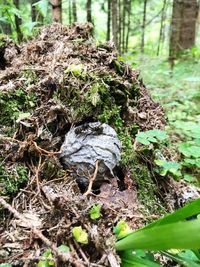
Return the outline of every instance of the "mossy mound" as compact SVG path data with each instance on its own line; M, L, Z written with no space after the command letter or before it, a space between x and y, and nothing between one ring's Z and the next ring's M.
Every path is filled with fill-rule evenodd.
M142 81L138 78L139 73L124 63L118 60L116 51L112 43L96 44L91 36L92 26L88 24L78 24L68 27L58 24L53 24L41 30L40 34L34 39L25 44L18 46L12 42L3 42L0 48L2 60L0 76L0 156L1 160L0 181L3 189L1 195L15 195L13 202L20 212L33 210L43 219L42 229L61 229L59 234L53 230L48 235L49 239L57 243L70 243L73 248L71 230L74 225L80 224L92 229L92 221L88 220L86 212L93 203L100 202L103 206L103 218L98 222L99 240L91 236L91 245L96 249L94 256L90 258L91 262L97 262L103 257L103 253L111 253L113 242L103 242L112 237L112 228L117 217L127 217L133 226L140 224L130 214L130 209L137 213L140 207L137 197L137 189L143 190L144 186L143 177L149 181L148 191L141 195L145 204L145 193L148 197L148 203L156 203L157 199L153 181L151 179L151 171L133 149L135 135L139 130L162 129L165 124L164 113L162 107L151 99ZM118 178L112 186L114 188L104 187L108 195L100 189L100 196L90 197L88 203L82 196L76 184L69 176L70 170L64 171L59 161L60 148L66 134L72 126L95 121L106 122L116 130L122 143L122 161L118 173ZM86 255L94 255L91 247L84 247ZM12 177L12 189L8 190L9 177ZM25 244L27 240L22 230L19 231ZM67 230L62 231L63 221L67 224ZM109 256L105 261L103 266L109 266ZM32 243L28 242L26 249L30 251ZM57 221L59 217L62 222L59 226ZM105 228L109 226L110 230L105 233ZM57 200L51 195L53 190ZM44 215L46 210L50 217ZM115 197L111 197L114 189ZM48 191L46 185L50 186ZM8 180L4 179L7 175ZM129 171L130 175L126 175ZM62 203L58 199L62 199Z

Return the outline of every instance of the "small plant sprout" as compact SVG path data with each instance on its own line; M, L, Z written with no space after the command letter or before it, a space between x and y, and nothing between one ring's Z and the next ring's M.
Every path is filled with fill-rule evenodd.
M49 249L45 251L42 256L46 259L42 260L40 260L37 266L40 267L50 267L55 266L55 262L53 261L52 260L53 256L51 250Z
M84 244L88 244L88 235L85 229L84 228L83 230L81 226L76 226L78 227L74 227L72 230L72 232L73 236L78 243Z
M132 231L129 226L124 220L120 220L114 228L113 231L116 235L118 240L119 239L120 239L126 236L132 232Z
M101 212L101 205L99 204L94 204L91 208L89 212L90 218L93 220L99 219L101 215L100 210Z

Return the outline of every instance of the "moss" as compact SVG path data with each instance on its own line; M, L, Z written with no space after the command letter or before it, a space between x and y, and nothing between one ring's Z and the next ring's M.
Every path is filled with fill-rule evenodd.
M0 165L0 185L1 191L0 189L1 195L11 195L17 193L22 186L27 182L28 178L28 172L27 168L22 165L18 164L17 166L13 166L11 169L9 166L9 169L4 166Z
M138 198L140 202L144 207L148 215L151 214L161 214L166 213L166 212L163 206L158 197L157 198L159 189L153 180L153 176L147 165L140 160L137 155L132 154L132 161L130 161L129 165L130 171L135 183L136 183L138 195Z
M31 110L35 105L35 101L36 97L35 97L34 93L30 94L27 95L22 89L19 88L14 91L16 92L7 92L1 93L0 91L0 124L6 126L13 126L13 124L19 116L20 113L28 112L32 111Z

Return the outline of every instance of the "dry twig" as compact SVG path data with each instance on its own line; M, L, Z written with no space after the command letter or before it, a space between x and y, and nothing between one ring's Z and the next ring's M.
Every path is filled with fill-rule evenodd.
M86 196L91 193L93 183L95 180L97 176L99 164L99 160L97 160L95 164L95 169L94 173L92 177L89 177L89 183L87 191L84 193L84 196Z

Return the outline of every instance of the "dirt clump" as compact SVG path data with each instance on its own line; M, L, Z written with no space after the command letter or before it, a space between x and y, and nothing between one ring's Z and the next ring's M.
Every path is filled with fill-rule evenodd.
M135 154L133 147L135 136L138 130L163 129L165 123L164 112L161 106L153 101L139 77L139 73L124 63L118 60L116 50L112 43L96 44L91 36L92 24L78 24L68 27L58 24L53 24L42 29L39 35L28 42L18 46L12 42L6 43L0 47L1 66L0 77L0 157L1 161L0 172L1 204L15 216L11 218L5 208L1 210L0 233L0 263L9 262L16 266L32 266L41 259L44 252L50 247L54 256L58 259L55 266L103 266L119 266L119 258L114 249L115 238L112 232L113 227L119 219L126 219L133 228L141 226L147 219L140 211L141 206L138 200L136 183L129 169L130 164L135 164L134 159L129 157L131 153ZM115 169L115 177L109 182L102 184L95 192L90 188L83 195L70 173L70 169L64 170L60 160L60 149L66 134L71 128L91 122L99 122L108 124L115 129L122 143L122 164ZM72 231L75 226L80 226L87 231L89 238L88 244L81 245L72 237ZM101 215L97 220L92 220L89 214L94 204L101 204ZM71 251L63 258L57 247L66 243ZM93 175L88 175L89 180L95 179L95 172L99 172L97 165ZM12 202L10 207L5 200Z

